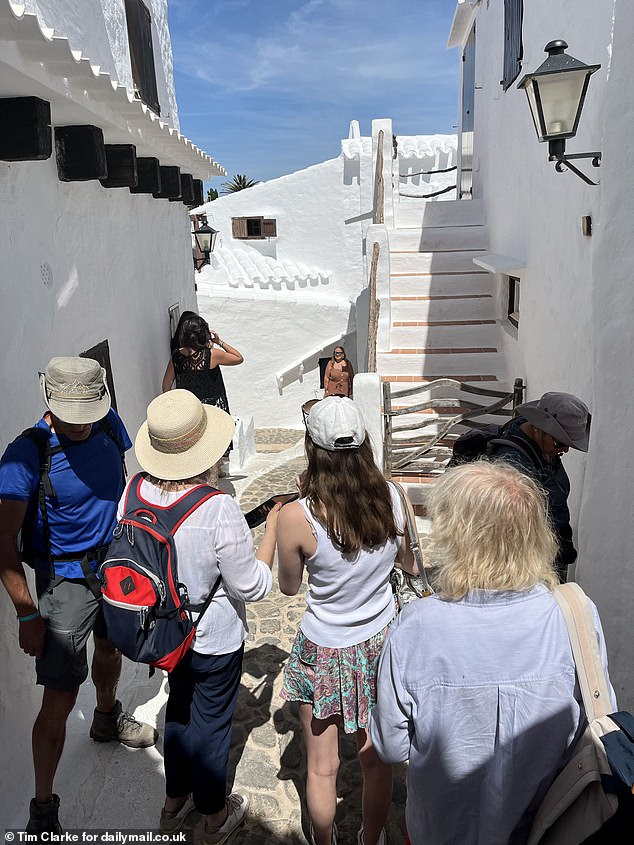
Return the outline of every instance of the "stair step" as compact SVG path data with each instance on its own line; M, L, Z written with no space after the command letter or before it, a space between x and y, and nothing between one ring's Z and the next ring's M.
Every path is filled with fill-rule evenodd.
M414 200L405 202L399 202L395 207L395 222L397 228L415 227L464 226L482 226L485 222L484 207L481 200L444 200L434 201Z
M495 317L495 300L488 295L461 296L455 297L436 296L428 297L403 297L391 299L391 316L393 322L410 321L434 322L439 321L486 320Z
M390 341L393 348L422 347L426 348L453 347L458 343L464 346L479 347L486 347L497 346L499 337L499 329L495 321L485 321L437 322L429 324L413 321L409 323L403 320L393 324L390 333Z
M493 294L495 281L493 274L471 273L433 274L418 273L392 275L390 281L391 296L432 295L457 295L474 293L483 294Z
M437 377L441 374L453 377L454 373L461 374L466 372L487 373L501 376L504 372L503 357L498 351L477 352L457 350L438 354L412 353L397 354L393 353L380 353L377 357L377 367L382 375L415 375L419 377Z
M389 231L389 249L396 251L408 251L425 252L429 251L482 250L488 250L489 244L489 233L487 228L483 226L445 226L429 227L423 228L400 228Z
M478 273L477 265L473 264L473 259L486 252L481 250L463 250L448 252L416 252L394 251L390 250L390 275L434 274L447 273L453 274L462 272L471 273ZM482 270L481 274L487 275L487 271Z
M408 383L407 387L412 388L426 384L437 379L446 378L465 383L494 382L497 384L490 386L496 390L507 390L506 386L500 386L498 376L491 374L472 374L466 375L460 374L435 374L431 377L427 377L410 375L387 375L381 374L380 378L381 382L400 383Z

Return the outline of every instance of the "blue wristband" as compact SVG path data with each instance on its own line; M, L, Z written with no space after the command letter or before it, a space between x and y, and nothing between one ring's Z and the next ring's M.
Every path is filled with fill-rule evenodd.
M41 616L39 609L31 614L24 616L16 616L19 623L27 622L35 620Z

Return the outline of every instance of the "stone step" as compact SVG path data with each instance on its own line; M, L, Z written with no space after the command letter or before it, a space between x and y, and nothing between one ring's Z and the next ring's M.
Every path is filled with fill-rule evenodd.
M392 322L422 322L480 320L495 319L495 300L491 295L435 296L424 297L391 298L391 312Z
M392 348L473 346L477 347L490 346L496 346L499 338L499 326L492 320L487 322L483 321L438 321L427 325L422 321L411 321L408 326L405 321L393 324L390 333L390 340Z
M395 205L395 228L455 226L483 226L485 222L484 206L481 200L414 201L402 202Z
M392 296L427 296L436 294L445 295L476 294L492 294L494 290L495 280L492 273L471 273L435 274L422 274L392 275L390 282L390 291Z
M431 376L471 373L484 375L491 374L501 378L504 372L503 356L496 350L479 351L473 347L465 351L454 349L433 350L433 355L421 350L400 352L380 353L377 357L377 369L384 376L400 375Z
M483 226L437 226L432 227L390 230L388 234L389 245L390 251L411 251L415 252L481 250L488 250L489 242L489 233L487 228Z
M477 273L478 271L472 260L485 252L484 251L472 250L463 250L448 252L417 252L395 251L390 250L390 275L408 274L447 273ZM482 274L488 274L483 269Z

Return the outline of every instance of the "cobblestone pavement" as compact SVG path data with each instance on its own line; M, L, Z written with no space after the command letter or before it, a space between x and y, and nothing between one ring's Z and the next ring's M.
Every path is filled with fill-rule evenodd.
M304 587L295 598L281 595L274 578L274 588L266 600L246 606L250 632L245 647L244 670L234 722L233 748L231 758L231 773L236 791L249 794L250 806L247 822L231 839L237 844L262 845L270 843L304 843L309 824L305 810L305 756L296 707L280 699L283 668L304 610ZM336 817L340 845L354 845L360 824L361 780L354 737L343 737L341 747L342 761L338 781L339 804ZM243 491L240 498L241 510L247 511L274 493L286 492L294 489L294 477L305 468L304 458L295 458L261 476ZM404 842L403 812L405 795L404 766L395 768L394 801L387 829L389 842L393 845ZM287 446L291 445L282 431L273 435L266 446L275 446L274 436ZM257 547L263 528L254 532L254 541Z

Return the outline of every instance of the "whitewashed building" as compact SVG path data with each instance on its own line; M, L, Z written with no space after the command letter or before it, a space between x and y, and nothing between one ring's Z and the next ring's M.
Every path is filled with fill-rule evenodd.
M462 197L481 204L489 236L489 249L478 258L475 265L492 273L507 374L524 377L529 400L549 390L572 392L588 403L593 415L589 455L571 451L565 460L572 482L571 508L579 552L575 577L598 604L605 630L613 680L622 709L634 706L633 638L630 621L634 595L634 553L631 427L634 408L632 389L634 292L631 280L634 234L634 199L631 189L633 157L631 139L634 128L633 57L631 49L634 10L629 0L579 0L572 2L483 0L479 2L458 2L448 46L460 48L462 72L460 154ZM591 77L576 137L567 141L566 153L601 152L600 169L593 168L591 158L572 162L599 186L589 185L572 172L557 173L548 158L548 145L537 140L526 97L516 84L545 60L544 46L555 39L565 39L571 55L589 65L602 65Z
M330 356L335 345L342 344L355 369L366 370L367 352L369 258L366 252L366 235L375 218L375 170L380 131L384 161L388 216L394 217L395 207L424 202L420 197L434 193L434 201L455 197L455 172L427 175L427 171L456 167L456 136L392 136L391 121L374 120L371 135L362 136L357 121L351 121L349 138L342 140L339 157L209 202L192 213L206 215L209 224L219 232L210 261L197 277L199 309L213 327L244 354L244 365L223 371L233 414L253 417L256 427L301 424L300 404L321 394L319 360Z
M144 416L147 404L160 390L161 378L169 356L170 315L196 306L188 208L202 202L202 181L224 173L224 169L180 134L167 17L167 0L27 0L23 3L0 0L0 332L3 341L0 377L4 393L0 409L0 449L42 414L37 374L52 356L91 352L107 364L118 409L133 434ZM0 743L5 761L12 761L1 776L0 829L22 819L24 802L32 793L30 731L42 691L34 686L33 661L18 648L15 615L4 591L0 589Z

